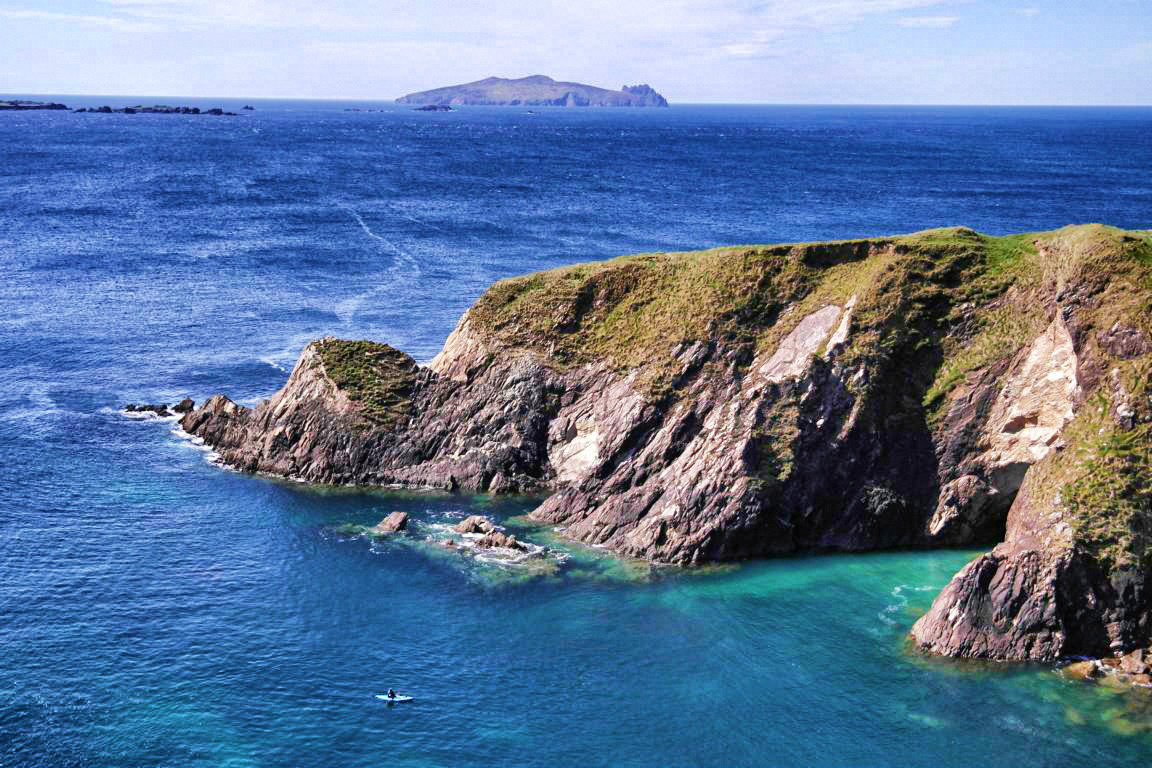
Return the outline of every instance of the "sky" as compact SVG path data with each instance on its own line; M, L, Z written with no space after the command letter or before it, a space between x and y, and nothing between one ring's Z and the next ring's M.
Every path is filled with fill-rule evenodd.
M1152 0L472 0L0 0L0 93L334 98L375 100L491 76L516 77L539 74L612 88L645 82L679 103L1067 104L1152 104Z

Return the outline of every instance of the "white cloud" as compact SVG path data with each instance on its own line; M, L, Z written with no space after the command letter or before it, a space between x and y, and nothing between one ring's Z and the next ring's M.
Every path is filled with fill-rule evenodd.
M0 7L0 18L6 18L16 20L45 21L55 23L72 23L111 28L138 30L144 29L148 26L139 22L114 16L75 14L18 8L6 9Z
M763 57L788 54L788 50L782 49L781 42L817 32L849 29L871 17L898 12L928 8L945 4L948 0L767 0L752 7L729 5L729 13L710 11L706 2L686 3L689 18L712 19L712 23L702 31L725 55L742 58Z
M959 17L951 16L920 16L918 17L904 17L897 20L897 24L903 27L910 28L930 28L934 29L947 28L953 26Z

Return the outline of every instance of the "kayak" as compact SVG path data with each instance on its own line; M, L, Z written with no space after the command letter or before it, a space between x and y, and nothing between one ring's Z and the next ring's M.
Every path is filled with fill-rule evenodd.
M374 697L380 700L391 702L408 702L414 700L414 697L410 696L400 695L399 694L394 697L390 697L385 694L378 694Z

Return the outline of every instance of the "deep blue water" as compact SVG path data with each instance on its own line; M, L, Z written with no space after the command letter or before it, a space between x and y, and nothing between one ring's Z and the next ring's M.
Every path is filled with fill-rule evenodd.
M221 470L163 421L131 421L116 411L124 402L226 393L252 403L278 389L306 341L328 334L384 340L424 360L434 355L462 311L494 280L532 270L633 252L878 235L960 223L993 234L1096 221L1132 228L1152 227L1152 109L684 107L646 111L475 109L432 115L379 104L380 112L343 112L344 103L260 102L241 118L0 112L0 765L408 764L729 765L743 764L1145 765L1152 761L1152 702L1138 695L1066 683L1046 667L960 665L906 655L903 636L937 591L974 552L904 553L789 559L693 573L644 567L576 548L554 572L486 564L418 542L420 533L474 511L506 518L529 511L532 501L313 489ZM414 536L382 545L339 533L342 524L371 524L396 508L413 514ZM391 708L372 698L391 684L418 700ZM61 98L76 106L151 100ZM547 530L522 534L549 544ZM236 109L243 102L194 102Z

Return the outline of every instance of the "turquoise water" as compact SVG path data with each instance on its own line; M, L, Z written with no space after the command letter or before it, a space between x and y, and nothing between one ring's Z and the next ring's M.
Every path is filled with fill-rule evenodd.
M523 521L534 500L311 488L222 470L165 422L126 419L119 405L225 391L250 404L276 390L303 344L327 333L388 340L424 360L434 354L464 308L495 278L632 251L853 236L961 223L994 232L1041 229L1088 220L1149 227L1152 110L934 110L687 107L643 114L499 111L343 113L338 105L258 103L255 114L232 119L18 113L0 116L0 362L0 765L558 765L1146 765L1152 758L1152 702L1144 695L1065 681L1046 666L960 664L911 656L903 645L910 625L974 551L795 558L686 572L615 559ZM494 516L531 542L555 548L549 557L517 564L487 563L432 543L447 524L474 512ZM399 509L412 514L411 534L383 543L349 533ZM373 698L392 685L417 701L391 707Z

